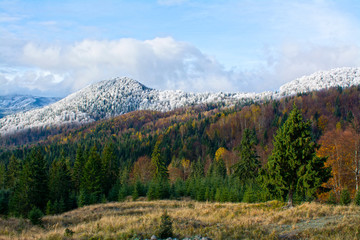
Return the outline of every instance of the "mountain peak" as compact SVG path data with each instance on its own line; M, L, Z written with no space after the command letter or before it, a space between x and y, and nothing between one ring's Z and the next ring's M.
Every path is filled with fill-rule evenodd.
M115 77L115 78L108 80L104 80L99 82L92 85L90 85L90 87L92 86L96 88L105 88L114 87L127 88L133 90L149 90L151 89L147 87L136 80L133 79L128 77Z

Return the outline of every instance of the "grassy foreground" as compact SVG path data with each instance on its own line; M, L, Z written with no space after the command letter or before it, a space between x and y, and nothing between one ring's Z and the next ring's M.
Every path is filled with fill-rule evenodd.
M275 201L257 204L235 203L209 203L190 201L177 201L165 200L163 201L142 201L100 204L88 206L58 215L43 217L43 226L34 226L28 220L11 218L7 219L0 218L0 239L139 239L150 238L156 231L160 223L160 217L166 208L173 221L173 229L176 237L181 238L197 235L205 236L214 239L360 239L360 207L354 206L334 206L315 203L305 203L290 209L284 209L282 203Z

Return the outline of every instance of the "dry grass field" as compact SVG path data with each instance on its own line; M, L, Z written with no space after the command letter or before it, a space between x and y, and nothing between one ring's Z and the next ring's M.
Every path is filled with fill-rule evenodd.
M290 209L283 208L284 204L277 201L256 204L236 203L210 203L190 201L144 201L129 202L100 204L88 206L58 215L43 217L43 226L33 226L28 220L11 218L7 219L0 219L0 239L141 239L150 238L156 231L160 223L160 216L166 209L173 221L173 231L177 238L190 237L196 235L205 236L214 239L360 239L360 207L354 206L335 206L316 203L305 203Z

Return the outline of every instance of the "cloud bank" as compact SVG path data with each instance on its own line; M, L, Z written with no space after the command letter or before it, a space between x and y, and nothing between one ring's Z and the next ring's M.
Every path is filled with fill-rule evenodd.
M233 91L235 86L241 86L240 75L231 70L227 70L213 58L208 56L192 45L184 42L176 41L170 37L142 41L130 38L111 41L86 40L70 45L60 45L44 46L33 43L27 43L19 57L19 64L26 70L18 71L0 71L0 84L7 87L2 87L0 95L11 91L11 89L22 88L41 93L48 91L50 95L57 95L78 90L94 82L119 76L128 76L140 81L149 87L161 89L181 89L187 91Z

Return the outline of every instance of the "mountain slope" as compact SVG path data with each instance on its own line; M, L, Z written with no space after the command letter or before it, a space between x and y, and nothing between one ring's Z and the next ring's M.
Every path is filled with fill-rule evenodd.
M0 118L7 115L14 114L19 112L26 111L36 108L40 108L48 105L60 100L62 98L46 97L40 97L24 95L9 95L7 96L0 96Z
M33 127L44 127L70 123L75 124L81 124L95 121L101 119L119 115L129 112L139 110L148 110L167 111L186 106L201 104L222 102L229 106L241 101L246 101L250 99L257 101L262 99L277 98L303 92L318 90L331 87L338 86L346 87L360 84L360 68L340 68L329 71L315 73L309 76L300 78L286 84L281 87L279 92L249 93L186 93L182 91L170 91L172 90L161 91L149 88L132 79L124 77L100 82L89 86L53 104L43 108L4 117L0 121L0 134L5 134Z

